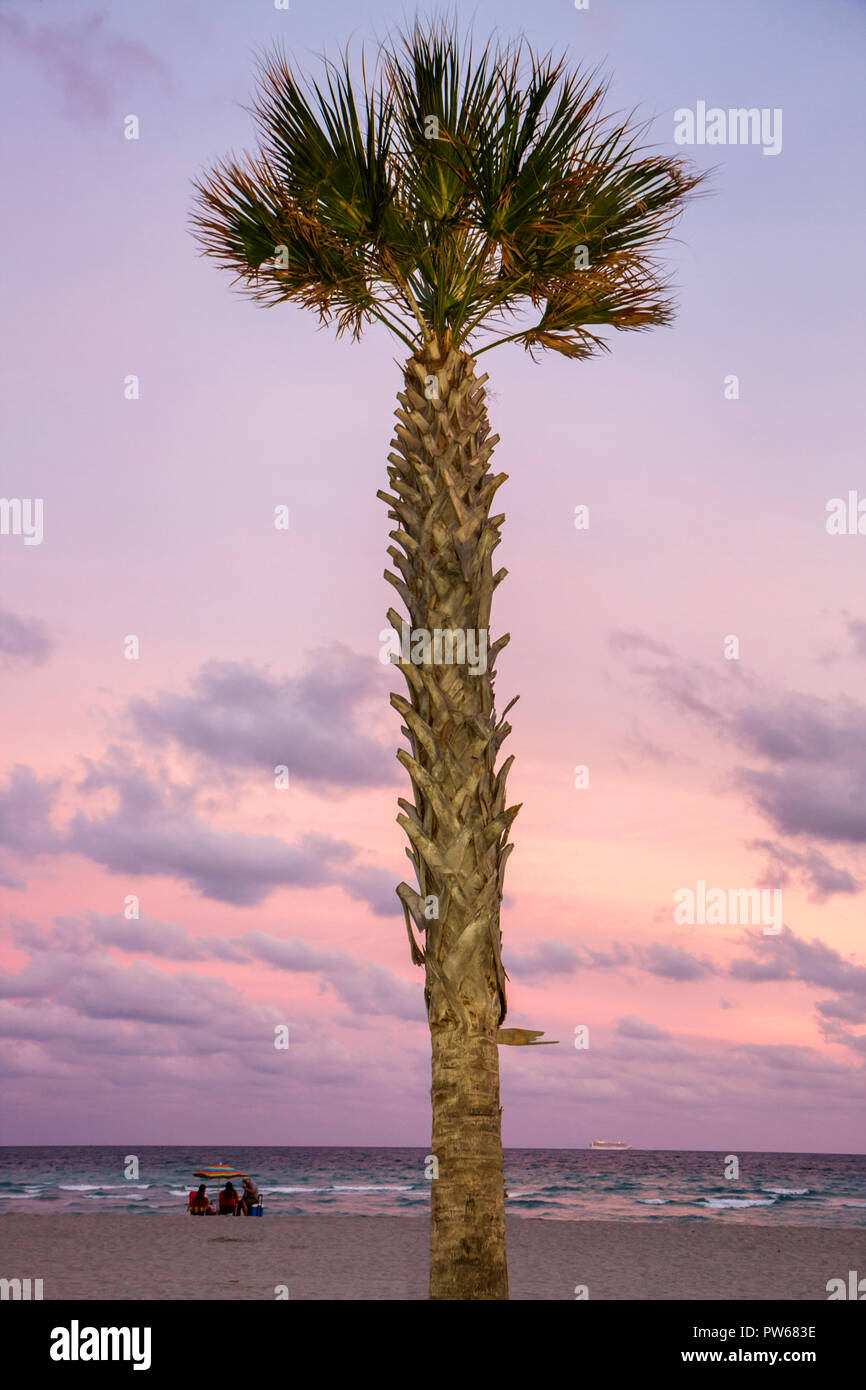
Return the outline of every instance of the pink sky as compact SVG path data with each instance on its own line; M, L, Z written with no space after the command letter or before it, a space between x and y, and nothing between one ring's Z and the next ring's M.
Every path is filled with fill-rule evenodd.
M402 347L374 328L361 346L335 342L299 309L258 309L197 257L187 229L192 177L221 154L248 146L251 52L279 35L303 67L322 46L382 32L401 6L329 4L251 18L228 4L178 3L168 14L52 1L0 6L7 125L16 129L2 233L6 265L19 273L7 295L2 496L45 499L43 543L0 535L0 652L5 732L0 770L0 999L5 1143L426 1144L429 1135L428 1050L420 971L413 969L393 885L408 874L395 799L407 792L387 693L401 682L377 657L391 591L382 579L389 524L380 501ZM511 799L519 802L503 923L511 1025L543 1028L559 1047L501 1050L506 1144L569 1147L620 1135L640 1147L862 1151L866 1002L863 889L866 884L866 535L828 536L826 502L866 486L854 393L864 367L854 281L862 288L863 195L853 189L863 12L848 2L713 6L614 3L532 19L515 3L478 3L477 32L497 26L616 72L612 101L654 117L653 139L674 152L672 111L699 101L784 109L784 149L775 159L752 147L686 151L716 171L713 196L691 207L669 252L682 310L673 330L621 338L595 363L533 362L516 347L485 355L506 522L493 633L512 632L496 685L500 708L515 694ZM786 929L675 924L674 893L701 881L722 889L781 886ZM138 143L121 136L128 112L142 121ZM273 508L290 506L289 532L274 530ZM140 400L123 400L127 374L140 376ZM289 1052L273 1048L275 1025L290 1027ZM589 765L589 790L573 788L574 765ZM292 785L276 791L272 768L286 763ZM574 530L576 505L590 507L590 530ZM123 659L126 635L139 636L140 659ZM724 399L727 374L740 376L740 399ZM122 916L129 894L140 898L139 921ZM572 1046L577 1026L590 1027L589 1050ZM729 634L740 638L738 661L722 654Z

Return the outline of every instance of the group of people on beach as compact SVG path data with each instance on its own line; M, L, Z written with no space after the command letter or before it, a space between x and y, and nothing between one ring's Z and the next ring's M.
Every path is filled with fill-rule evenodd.
M219 1192L218 1201L218 1213L224 1215L249 1215L251 1211L260 1201L260 1193L252 1179L245 1177L243 1181L243 1191L238 1193L230 1180ZM189 1208L192 1214L217 1214L214 1206L207 1195L206 1184L202 1183L197 1190L189 1192Z

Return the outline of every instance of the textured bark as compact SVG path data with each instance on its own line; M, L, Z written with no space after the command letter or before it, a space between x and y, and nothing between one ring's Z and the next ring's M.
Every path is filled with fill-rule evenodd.
M391 493L380 493L397 525L389 552L398 573L385 573L406 604L411 630L470 633L487 645L486 671L473 674L469 662L399 660L410 696L391 695L411 750L397 753L411 778L414 802L401 799L398 820L411 842L407 852L417 874L418 890L402 882L397 890L404 907L413 960L426 970L425 996L432 1039L433 1151L439 1172L432 1182L431 1299L504 1299L508 1297L497 1031L506 1014L505 975L501 961L500 908L510 825L519 807L506 808L505 785L510 757L496 774L496 756L511 727L494 713L494 664L508 637L489 642L491 595L507 571L493 572L492 558L503 517L489 515L493 497L507 475L491 475L488 462L498 437L490 434L482 377L475 377L473 360L444 341L430 341L407 362L389 465ZM403 640L404 620L391 609L388 618ZM432 916L431 896L437 900L438 916Z

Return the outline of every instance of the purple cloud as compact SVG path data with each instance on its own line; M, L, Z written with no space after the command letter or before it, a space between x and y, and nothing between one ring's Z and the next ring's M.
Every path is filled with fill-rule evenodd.
M794 981L833 991L836 998L816 1001L815 1008L830 1040L858 1048L862 1039L848 1031L846 1024L866 1023L866 967L846 958L834 949L815 939L806 942L785 926L780 936L766 937L759 932L745 934L752 956L735 959L729 967L730 977L753 983L764 983L772 981Z
M327 835L310 833L291 844L275 836L215 829L195 808L195 791L163 777L158 781L138 767L125 765L120 750L112 749L104 764L90 765L80 787L86 791L112 790L116 795L116 807L96 816L78 810L70 821L63 848L79 853L115 873L173 877L189 885L202 896L237 906L257 906L279 887L313 888L336 885L370 905L378 915L396 915L399 906L395 896L388 910L384 900L384 874L354 863L360 850L348 843Z
M7 50L21 58L31 60L42 72L53 89L59 93L64 113L75 119L103 120L111 115L120 94L129 87L130 79L155 77L165 83L168 68L142 42L113 35L106 30L106 12L96 12L65 23L54 20L50 25L31 25L19 15L5 11L0 17L0 32Z
M6 789L0 788L0 847L28 858L57 851L61 847L62 837L52 824L51 815L59 786L58 782L41 782L29 767L17 764L11 771ZM0 883L12 888L22 888L23 882L9 870L0 867Z
M365 902L379 917L400 915L393 880L385 870L358 862L360 848L326 834L308 833L292 844L278 837L215 829L197 810L195 789L151 776L139 766L125 763L121 750L112 748L103 764L85 763L86 773L78 788L85 793L114 792L115 806L97 815L78 809L64 831L56 830L50 817L60 783L41 782L28 766L14 767L6 789L0 789L0 848L30 858L41 854L78 853L112 872L138 876L167 876L185 883L204 897L242 907L258 905L280 887L316 888L339 885L350 897ZM8 869L0 872L0 882L12 888L23 888L23 881Z
M715 692L719 689L719 677L692 663L672 657L656 643L632 633L626 642L612 638L613 648L627 653L646 652L649 664L631 666L632 673L647 678L660 699L710 727L718 738L734 743L771 766L739 769L735 778L764 816L782 834L857 845L866 843L866 707L848 699L830 700L788 692L772 698L762 697L735 662L726 662L725 709L719 707L718 699L704 694L704 686ZM829 868L816 864L818 885L843 882L829 874ZM830 891L847 891L840 887L830 887Z
M302 843L291 845L277 837L216 830L203 817L162 812L140 820L128 819L122 809L91 819L79 810L70 823L67 847L118 874L167 876L182 880L204 897L240 906L254 906L264 901L278 886L317 887L338 881L339 876L325 860L345 860L355 853L344 841L328 840L320 835L312 851Z
M360 960L345 952L320 949L299 938L283 939L264 932L249 931L236 938L195 937L181 924L145 918L134 920L93 912L82 919L60 916L48 927L17 918L13 924L15 945L31 954L31 965L17 976L0 977L0 997L15 998L53 997L93 1016L89 988L81 997L70 995L66 977L99 978L101 969L122 969L107 960L103 949L106 945L127 954L146 954L170 961L191 962L217 959L238 964L264 963L285 971L318 975L355 1014L387 1016L422 1022L425 1017L422 977L413 984L374 962ZM62 969L54 969L56 959L64 962ZM146 974L136 977L146 981L154 977ZM145 1021L165 1021L149 1015ZM194 977L170 976L172 980Z
M47 852L59 846L60 838L51 821L51 813L59 786L59 782L41 782L28 766L17 764L11 771L6 789L0 789L0 844L27 855Z
M672 1035L667 1031L636 1016L627 1016L618 1020L617 1027L617 1033L623 1037L645 1041L660 1041L670 1039Z
M223 771L263 772L272 777L274 767L280 765L312 791L326 794L341 790L392 785L398 780L393 752L369 736L363 728L365 705L373 699L381 706L382 688L376 663L337 644L312 655L310 668L300 677L276 679L254 666L230 662L211 662L201 669L188 695L164 693L131 702L130 712L140 735L158 745L173 742Z
M510 975L525 982L539 981L561 975L568 975L579 969L614 969L627 963L631 958L631 951L616 941L604 950L583 947L577 947L553 940L546 940L536 944L530 952L523 953L508 950L506 964Z
M388 1015L402 1019L421 1022L426 1019L422 979L412 984L374 962L360 961L343 951L328 951L313 947L301 939L282 940L269 934L252 931L240 936L238 943L255 957L285 971L318 974L355 1013L365 1015Z
M132 920L93 912L87 921L94 944L110 946L130 954L145 954L176 961L199 961L214 958L237 964L249 962L249 957L230 941L211 936L198 938L192 935L186 927L175 923L146 917ZM67 919L59 918L55 921L61 925Z
M747 980L796 980L843 992L866 996L866 967L848 960L835 950L816 939L808 942L798 937L788 926L777 936L768 937L757 931L745 933L753 958L741 958L732 962L729 973L732 977Z
M860 657L866 657L866 621L859 619L848 619L848 634L851 639L855 654Z
M41 666L48 660L54 646L45 624L38 619L22 618L6 610L0 610L0 654L9 664L19 661Z
M703 958L699 958L680 948L654 942L644 949L639 950L638 957L644 970L659 977L680 981L687 981L699 979L716 972L711 962Z
M835 894L857 894L863 885L847 871L836 866L819 850L811 848L801 853L774 842L766 840L748 841L748 847L765 851L771 857L761 886L783 887L789 882L791 869L799 871L801 879L812 889L809 895L812 901L823 902Z
M538 981L559 975L567 975L573 973L581 963L581 954L577 949L565 943L550 940L540 942L528 953L515 952L509 949L507 953L506 964L510 977L527 982Z

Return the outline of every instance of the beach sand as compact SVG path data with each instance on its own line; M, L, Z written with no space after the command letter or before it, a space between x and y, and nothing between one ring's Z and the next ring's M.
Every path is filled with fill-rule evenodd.
M0 1217L0 1277L42 1278L44 1299L210 1299L274 1300L276 1287L285 1285L292 1300L399 1300L427 1298L428 1220L414 1217L279 1215L255 1219L191 1218L185 1215L44 1215L8 1213ZM866 1272L866 1231L836 1228L653 1222L555 1221L515 1218L508 1221L510 1293L515 1300L572 1300L576 1285L587 1285L590 1300L784 1299L825 1301L827 1280L847 1277L850 1269Z

